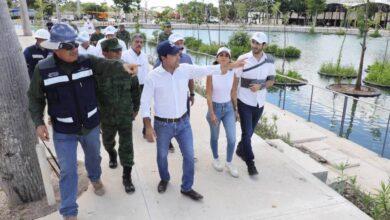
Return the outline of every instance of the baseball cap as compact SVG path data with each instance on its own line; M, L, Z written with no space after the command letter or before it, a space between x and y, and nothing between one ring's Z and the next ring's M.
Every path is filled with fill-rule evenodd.
M222 48L219 48L217 52L217 57L220 53L225 52L229 54L229 56L231 56L231 52L229 48L225 47L220 47Z
M172 43L168 40L165 40L158 44L157 48L157 52L159 57L162 56L167 56L168 54L171 55L175 55L179 52L181 48L178 47Z
M168 39L171 43L175 43L180 40L183 40L184 42L184 37L180 34L174 33L170 35Z
M112 34L112 35L116 33L116 31L117 31L115 27L111 26L107 26L104 31L105 36L106 35L108 35Z
M119 43L118 39L116 38L111 38L113 39L108 39L101 42L101 45L102 51L114 51L122 49L122 47Z
M256 32L252 35L251 39L252 41L252 39L256 41L261 44L264 43L268 43L268 39L265 33L261 32Z

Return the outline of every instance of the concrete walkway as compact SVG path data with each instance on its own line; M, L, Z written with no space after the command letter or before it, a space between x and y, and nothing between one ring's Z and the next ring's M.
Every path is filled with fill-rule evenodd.
M156 161L156 150L155 144L147 143L142 137L141 132L142 124L139 116L135 122L134 127L135 163L133 176L136 192L131 195L125 194L121 181L121 168L113 170L108 168L108 154L102 150L103 181L106 187L107 194L102 197L95 196L90 188L78 200L80 208L79 219L207 219L355 219L371 219L361 211L311 174L274 148L270 147L265 141L256 136L253 141L256 163L261 173L255 178L250 178L247 173L245 164L236 157L233 162L239 167L240 178L233 178L226 172L217 172L212 167L212 158L209 143L209 129L205 117L207 109L206 99L196 96L196 103L192 109L191 121L193 129L195 146L195 153L198 160L196 164L196 175L194 188L204 195L205 199L201 202L194 202L180 194L181 168L182 158L176 143L176 152L169 155L169 163L171 179L167 192L163 194L157 193L157 186L159 179ZM222 128L220 143L220 159L225 159L226 138ZM41 219L60 219L58 212ZM81 149L78 155L80 159L84 158ZM238 123L236 130L240 131ZM237 137L241 136L239 131Z

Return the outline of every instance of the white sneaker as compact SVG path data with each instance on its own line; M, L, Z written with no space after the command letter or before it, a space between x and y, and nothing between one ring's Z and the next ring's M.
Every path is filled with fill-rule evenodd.
M219 172L223 171L223 166L221 162L220 163L219 159L214 159L212 164L215 169Z
M237 178L239 177L237 168L231 163L227 162L226 165L226 167L231 176Z

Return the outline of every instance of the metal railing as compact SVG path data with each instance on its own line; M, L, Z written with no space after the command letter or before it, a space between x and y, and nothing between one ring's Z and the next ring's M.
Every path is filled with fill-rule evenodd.
M335 97L336 95L340 96L344 98L342 111L338 111L341 113L340 127L338 132L338 136L343 137L345 122L347 113L348 101L351 100L355 100L375 107L384 110L388 112L388 117L384 136L384 140L381 148L380 155L383 157L387 143L389 130L390 120L390 109L383 106L379 105L351 96L325 88L300 80L283 75L277 74L278 76L294 81L298 83L305 83L305 86L310 86L310 99L307 116L306 120L310 122L312 121L313 103L319 104L329 108L332 108L314 101L313 102L313 98L316 90L321 90L327 92L331 94ZM195 60L194 63L203 63L199 60L204 59L204 63L212 63L209 61L214 61L215 56L187 49L187 51L193 54L198 55L205 56L203 57L195 56ZM283 95L279 95L279 103L281 103L281 107L284 111L286 108L286 100L287 86L282 86Z

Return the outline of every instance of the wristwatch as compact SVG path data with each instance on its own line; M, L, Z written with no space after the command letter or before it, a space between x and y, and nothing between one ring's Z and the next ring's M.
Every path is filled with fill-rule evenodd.
M195 93L190 93L190 96L193 97L195 96Z

